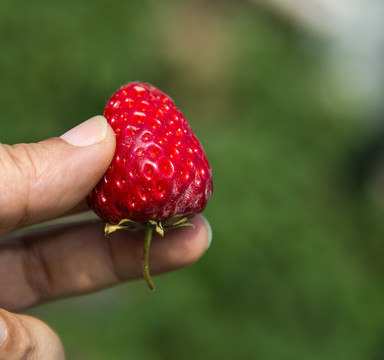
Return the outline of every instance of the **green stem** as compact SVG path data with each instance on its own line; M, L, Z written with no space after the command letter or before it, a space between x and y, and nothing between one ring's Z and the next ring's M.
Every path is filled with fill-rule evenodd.
M150 275L149 266L149 252L152 236L153 228L154 228L152 224L148 223L147 223L145 231L145 240L143 254L143 271L144 277L150 289L154 291L155 287L153 283Z

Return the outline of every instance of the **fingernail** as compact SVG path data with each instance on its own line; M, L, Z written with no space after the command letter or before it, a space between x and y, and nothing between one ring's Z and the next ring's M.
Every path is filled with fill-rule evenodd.
M212 228L208 220L203 216L201 216L206 226L208 234L208 238L207 249L211 246L212 240L213 235Z
M0 348L3 345L7 337L7 329L5 324L3 320L0 317Z
M76 146L87 146L95 144L101 142L105 139L107 134L108 126L106 119L102 116L96 116L84 122L63 134L60 138L66 141L70 144Z

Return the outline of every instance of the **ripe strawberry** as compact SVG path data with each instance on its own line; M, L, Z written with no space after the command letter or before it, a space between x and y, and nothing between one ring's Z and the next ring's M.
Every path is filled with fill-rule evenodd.
M106 173L87 198L89 206L103 219L108 223L105 230L107 234L118 229L130 229L145 228L146 238L143 257L144 275L149 286L153 288L148 269L148 253L153 229L163 236L164 229L187 225L187 219L204 210L213 190L211 169L202 147L182 114L168 95L148 84L136 82L121 87L109 100L105 108L104 115L115 132L116 138L116 149L114 157Z

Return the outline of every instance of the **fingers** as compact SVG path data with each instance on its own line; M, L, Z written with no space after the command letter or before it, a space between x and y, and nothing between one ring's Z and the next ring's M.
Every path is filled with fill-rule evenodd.
M142 254L145 235L141 232L131 232L120 230L105 238L103 234L103 224L88 223L64 228L62 227L52 229L43 233L27 234L18 235L17 243L13 240L7 243L0 244L0 273L8 275L0 277L0 288L8 290L0 293L0 306L10 310L15 310L56 298L65 296L85 293L102 289L126 280L142 278ZM181 228L167 231L164 238L154 236L150 250L149 267L152 275L188 266L198 260L206 250L209 244L211 236L210 226L202 216L196 216L191 220L195 226Z
M81 124L60 137L47 140L34 144L19 144L11 146L0 144L0 194L0 229L11 229L49 219L68 211L83 200L106 171L114 154L115 144L115 137L113 131L102 116L98 116Z
M65 357L61 343L56 333L45 324L36 318L24 315L19 315L0 309L0 360L26 360L30 359L49 360L64 360Z

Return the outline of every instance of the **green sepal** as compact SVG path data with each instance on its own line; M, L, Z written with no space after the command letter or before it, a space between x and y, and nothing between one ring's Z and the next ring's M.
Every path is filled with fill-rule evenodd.
M112 233L118 230L126 230L130 231L145 230L145 240L143 252L143 274L149 288L153 290L155 288L150 276L149 265L149 249L152 237L153 230L163 238L165 231L181 227L190 226L194 226L194 224L188 222L188 218L181 215L175 215L175 216L163 222L161 221L150 220L145 223L138 222L128 219L123 219L117 224L105 223L104 233L106 237L107 236Z
M157 233L161 236L163 237L164 235L164 229L161 221L157 221L159 222L153 220L149 220L148 223L154 227L156 232Z

